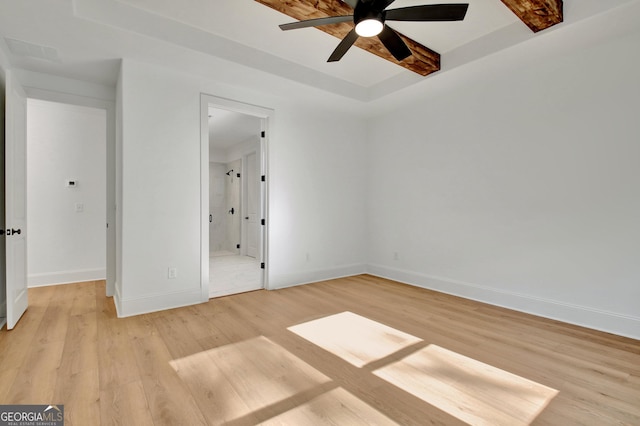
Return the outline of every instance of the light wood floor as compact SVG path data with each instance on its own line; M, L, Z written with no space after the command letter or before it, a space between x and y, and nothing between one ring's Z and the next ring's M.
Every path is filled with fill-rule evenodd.
M0 330L0 404L65 404L66 425L159 425L340 424L449 424L640 425L640 342L362 275L271 292L259 291L214 299L205 304L118 320L111 299L105 297L104 282L91 282L29 290L30 307L14 331Z

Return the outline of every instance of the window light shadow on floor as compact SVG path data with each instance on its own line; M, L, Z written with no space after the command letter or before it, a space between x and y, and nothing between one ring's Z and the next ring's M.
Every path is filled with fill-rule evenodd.
M471 424L530 424L555 396L558 392L553 389L430 343L427 347L416 347L412 353L372 372L386 381L461 420ZM386 358L392 359L391 355L423 340L351 312L344 312L287 328L291 331L359 368Z
M529 425L557 394L556 390L456 353L435 345L430 345L392 364L376 370L374 374L402 389L469 424L506 425Z
M339 357L357 367L362 367L370 363L386 357L406 347L422 341L421 339L351 312L343 312L338 314L325 317L287 328L292 332Z
M349 363L364 375L380 380L380 386L393 386L464 422L475 425L529 425L557 394L556 390L433 344L429 344L419 338L350 312L344 312L293 326L287 329ZM331 378L266 337L261 336L215 348L171 361L171 366L196 397L197 404L209 420L231 425L264 424L290 424L303 425L336 424L362 425L375 424L397 424L381 412L345 389L346 385Z
M342 388L338 387L319 396L284 413L262 423L264 425L317 425L321 424L344 425L398 425L375 409Z
M209 350L171 361L170 364L182 380L198 396L197 403L209 420L232 424L254 424L258 423L275 424L315 425L324 423L357 425L380 424L395 425L395 423L367 404L333 383L331 379L264 336L255 338Z

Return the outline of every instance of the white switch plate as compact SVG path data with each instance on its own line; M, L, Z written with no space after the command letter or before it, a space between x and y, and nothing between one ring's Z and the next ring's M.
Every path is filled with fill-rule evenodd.
M177 268L170 267L169 269L168 267L168 277L169 279L173 279L177 278Z

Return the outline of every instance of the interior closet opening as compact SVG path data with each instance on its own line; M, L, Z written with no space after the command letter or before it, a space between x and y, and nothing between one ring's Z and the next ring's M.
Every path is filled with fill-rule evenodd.
M263 137L264 119L256 116L208 105L209 169L209 221L208 225L209 253L209 297L216 297L264 288L263 245L264 236L261 221L264 208L264 191L262 179Z

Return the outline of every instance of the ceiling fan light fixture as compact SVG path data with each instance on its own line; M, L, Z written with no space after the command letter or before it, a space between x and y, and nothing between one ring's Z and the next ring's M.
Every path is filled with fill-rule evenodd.
M373 18L369 18L360 21L356 25L355 30L358 35L362 37L372 37L378 35L383 30L384 24L380 20Z

